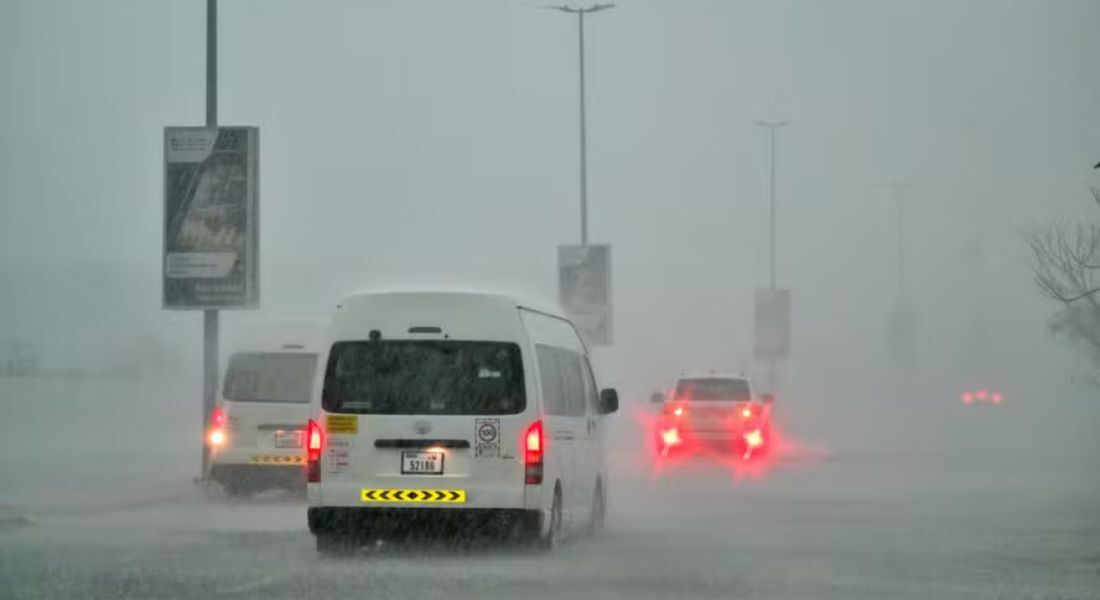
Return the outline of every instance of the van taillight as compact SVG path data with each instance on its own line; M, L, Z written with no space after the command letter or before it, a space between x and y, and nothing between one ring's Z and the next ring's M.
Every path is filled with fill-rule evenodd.
M536 421L529 426L524 437L525 484L541 484L543 479L543 463L544 443L543 426L541 421Z
M210 423L206 438L209 446L216 448L225 445L227 437L225 429L226 419L226 415L224 409L220 407L216 407L211 411L210 418Z
M320 461L324 443L324 433L319 424L312 419L308 421L307 432L307 481L315 483L320 481Z
M211 413L210 420L211 428L222 428L225 426L226 418L224 409L220 407L214 407Z

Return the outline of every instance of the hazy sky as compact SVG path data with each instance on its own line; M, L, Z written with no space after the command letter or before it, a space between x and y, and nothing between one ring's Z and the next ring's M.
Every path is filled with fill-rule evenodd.
M855 373L881 356L883 322L894 296L895 206L879 183L906 181L910 288L922 322L922 353L930 367L948 365L975 346L998 348L1000 362L1046 369L1067 357L1044 333L1050 307L1033 289L1022 231L1028 226L1073 216L1097 217L1085 191L1100 155L1100 2L1070 1L627 1L588 20L591 241L613 245L617 346L606 358L612 369L751 368L752 290L767 278L766 136L755 119L788 117L794 123L779 134L779 282L793 289L796 369ZM219 121L261 128L262 302L266 313L317 313L351 289L411 283L501 287L553 298L556 288L555 245L578 240L576 23L569 15L536 9L541 2L221 0ZM50 297L83 268L126 268L122 289L85 282L78 302L101 323L140 321L175 328L198 353L199 316L160 312L163 126L204 123L203 0L0 0L0 264L5 271L0 333L47 327L70 300Z

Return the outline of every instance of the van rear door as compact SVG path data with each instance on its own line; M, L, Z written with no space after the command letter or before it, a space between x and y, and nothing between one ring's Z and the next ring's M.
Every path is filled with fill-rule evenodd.
M225 378L223 397L227 415L230 446L236 454L245 455L256 464L282 464L287 462L271 458L276 455L292 455L297 459L301 453L302 441L309 410L308 403L317 361L316 353L298 352L253 352L233 354L230 358Z
M523 457L518 444L527 420L523 415L527 407L521 351L516 343L453 340L389 339L376 341L346 341L333 344L323 383L322 402L329 447L321 465L325 499L354 505L433 504L478 507L521 507L523 502Z

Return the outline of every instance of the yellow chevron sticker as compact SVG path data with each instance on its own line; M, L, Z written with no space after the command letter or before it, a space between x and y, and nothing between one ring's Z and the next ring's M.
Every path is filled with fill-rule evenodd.
M303 465L307 462L304 455L251 455L249 458L251 464L268 465L284 465L288 466Z
M466 502L466 490L416 489L361 489L361 501L369 503L452 503L461 504Z

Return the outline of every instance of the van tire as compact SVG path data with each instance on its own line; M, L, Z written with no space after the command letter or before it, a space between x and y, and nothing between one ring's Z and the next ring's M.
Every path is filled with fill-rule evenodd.
M591 536L603 529L606 515L606 497L603 490L602 480L597 479L594 491L587 533Z
M232 499L242 496L244 491L243 485L238 481L227 480L221 484L227 496Z
M560 483L556 483L555 487L550 519L550 525L546 535L540 541L540 545L544 551L552 551L561 545L563 537L562 512L562 495Z
M319 554L332 557L348 555L351 551L353 546L349 537L333 534L315 534L316 549Z

